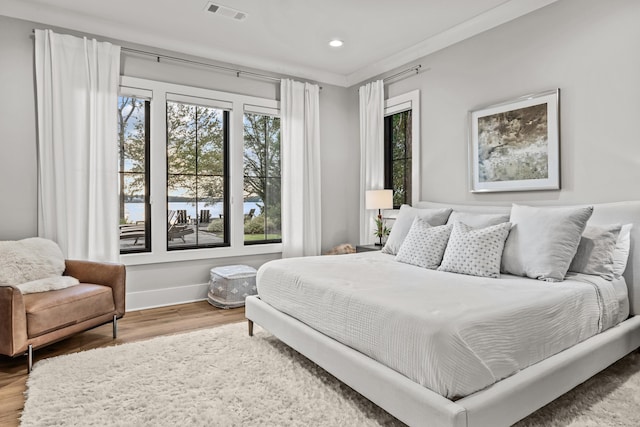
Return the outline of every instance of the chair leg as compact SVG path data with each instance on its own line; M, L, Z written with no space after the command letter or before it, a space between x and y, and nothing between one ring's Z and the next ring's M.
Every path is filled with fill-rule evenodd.
M253 335L253 330L254 322L252 320L248 319L247 318L248 322L248 333L251 338Z
M28 371L28 373L31 373L33 365L33 347L30 343L28 346L28 348L26 354L27 358L27 362L28 366L27 365Z
M113 338L116 339L117 337L118 332L117 323L117 315L114 315L113 318Z

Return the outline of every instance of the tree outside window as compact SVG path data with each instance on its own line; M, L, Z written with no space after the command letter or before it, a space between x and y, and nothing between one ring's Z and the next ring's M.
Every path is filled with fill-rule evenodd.
M245 208L244 223L244 240L246 244L281 242L281 192L280 121L279 117L261 114L244 113L244 204Z
M118 101L118 111L119 177L120 247L121 253L142 252L150 251L150 220L148 163L149 143L149 117L150 101L130 96L119 96Z
M412 175L412 111L409 110L387 116L384 121L385 125L385 188L389 188L393 190L393 199L394 209L398 209L403 204L410 204L412 199L411 193L412 189L411 181Z
M228 246L229 242L228 224L227 181L227 149L228 112L217 108L177 102L167 101L167 227L168 249L177 249L220 246Z

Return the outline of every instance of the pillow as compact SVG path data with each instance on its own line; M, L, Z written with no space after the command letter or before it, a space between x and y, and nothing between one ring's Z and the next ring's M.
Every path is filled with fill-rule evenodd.
M498 278L500 273L500 262L505 242L509 233L511 226L509 222L478 229L472 227L458 221L454 223L450 238L444 254L442 262L438 270L469 275Z
M67 276L54 276L23 283L15 286L20 290L22 294L36 293L54 290L64 289L79 284L79 280L73 277Z
M513 204L510 221L514 225L505 244L502 262L502 272L554 282L563 280L574 256L587 222L593 212L593 207L567 208L532 207Z
M509 221L509 214L480 214L468 212L454 211L450 215L447 224L452 224L456 221L459 221L469 226L476 228L482 228L507 222Z
M569 271L579 273L597 275L609 281L613 280L613 255L621 228L620 224L601 227L593 226L587 226L581 237L575 256L570 264Z
M56 243L50 240L41 238L29 238L18 241L4 241L0 242L0 285L15 285L43 278L62 275L65 269L65 262L64 257L60 249Z
M624 224L622 227L618 237L613 255L613 265L612 272L615 278L622 276L626 268L630 250L630 234L633 224Z
M407 235L399 249L396 257L396 261L418 266L423 268L434 269L440 265L453 225L445 225L433 227L423 218L416 217Z
M451 208L441 209L420 209L414 208L408 205L402 205L399 212L386 243L382 250L383 253L396 255L412 225L414 218L417 216L424 219L432 226L439 226L445 224L451 212Z

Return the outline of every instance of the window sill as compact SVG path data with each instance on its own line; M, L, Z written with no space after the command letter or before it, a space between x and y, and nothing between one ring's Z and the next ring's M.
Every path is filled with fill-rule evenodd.
M272 243L274 244L251 245L236 247L227 247L198 249L178 251L168 251L162 254L154 253L140 253L124 254L120 255L120 261L127 266L155 264L208 259L215 259L233 257L282 253L282 243Z

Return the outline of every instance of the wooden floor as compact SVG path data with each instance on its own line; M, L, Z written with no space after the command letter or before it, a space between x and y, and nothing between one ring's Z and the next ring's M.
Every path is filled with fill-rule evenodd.
M112 336L112 327L111 323L96 328L43 348L34 351L34 362L44 358L91 349L141 340L163 335L167 335L237 322L244 320L244 308L224 310L215 308L205 301L194 303L130 312L118 321L118 338L114 340ZM27 379L26 364L26 357L11 358L0 356L0 427L19 426L19 418L24 405L24 394Z

